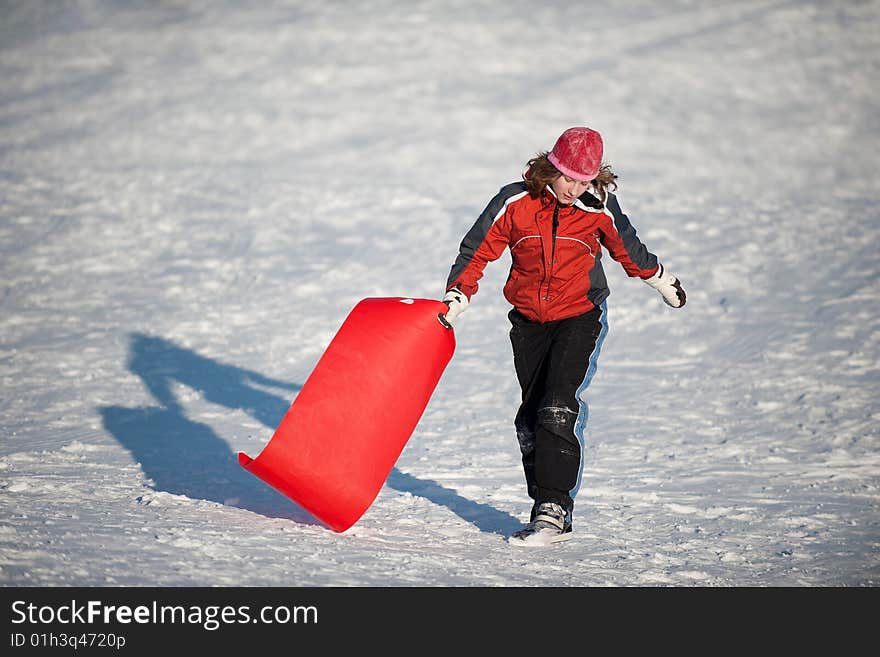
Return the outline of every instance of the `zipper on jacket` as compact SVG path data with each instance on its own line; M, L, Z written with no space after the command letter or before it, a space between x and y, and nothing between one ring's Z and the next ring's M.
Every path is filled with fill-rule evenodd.
M545 270L547 272L546 279L546 293L543 297L543 301L550 301L550 284L552 277L552 271L555 260L555 253L557 233L559 222L559 202L557 201L555 205L552 220L551 254Z

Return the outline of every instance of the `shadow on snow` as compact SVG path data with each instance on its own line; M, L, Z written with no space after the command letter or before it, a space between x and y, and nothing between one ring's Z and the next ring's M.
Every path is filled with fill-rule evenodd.
M136 333L130 336L129 370L140 378L159 406L133 408L113 406L99 408L104 426L140 465L155 490L242 508L270 517L287 518L303 524L321 524L306 511L240 467L236 451L207 424L190 419L174 390L175 385L182 384L200 393L205 400L230 409L241 410L274 431L289 408L293 394L301 390L302 385L270 378L253 371L214 361L162 338ZM507 533L520 524L517 519L488 505L469 500L433 481L420 479L393 468L386 482L391 488L419 496L446 507L484 532ZM273 388L287 393L282 396L262 388Z

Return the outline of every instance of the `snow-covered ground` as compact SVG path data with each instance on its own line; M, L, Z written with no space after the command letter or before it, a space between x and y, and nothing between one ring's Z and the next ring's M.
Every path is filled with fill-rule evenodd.
M807 1L531 2L374 0L370 2L58 2L21 0L0 8L0 586L876 586L880 580L880 185L880 2ZM440 297L460 239L498 187L519 177L524 162L571 125L589 125L604 133L607 159L620 176L619 196L644 241L683 282L690 301L678 312L609 260L611 328L589 396L588 452L572 542L546 550L515 550L503 538L527 519L528 509L512 423L517 401L501 286L508 269L504 259L492 266L456 330L457 350L412 437L375 502L352 529L336 535L237 465L236 452L259 453L349 310L363 297Z

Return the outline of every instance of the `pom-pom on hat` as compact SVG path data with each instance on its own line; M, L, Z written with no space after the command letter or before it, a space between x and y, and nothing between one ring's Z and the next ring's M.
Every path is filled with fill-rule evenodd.
M603 152L603 142L600 134L594 130L586 127L571 127L561 134L548 156L548 160L562 173L570 178L580 181L590 181L596 178L601 167Z

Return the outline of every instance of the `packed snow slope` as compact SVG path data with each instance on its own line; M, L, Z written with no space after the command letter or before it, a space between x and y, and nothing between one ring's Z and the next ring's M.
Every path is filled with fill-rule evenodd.
M875 586L880 580L880 258L880 185L880 2L633 0L600 3L453 1L159 3L19 1L0 6L0 584L6 586ZM685 285L689 303L678 311L608 258L610 329L591 388L584 481L576 502L574 540L551 549L523 551L504 541L529 515L512 421L518 401L502 288L510 260L493 263L456 328L457 350L379 497L355 526L338 535L238 466L236 452L258 455L350 309L363 297L440 298L460 240L497 188L520 177L525 162L572 125L589 125L604 134L607 160L619 175L618 195L644 242ZM396 412L390 398L375 421Z

